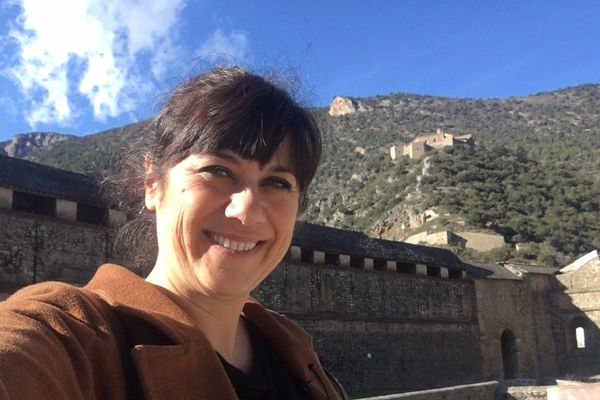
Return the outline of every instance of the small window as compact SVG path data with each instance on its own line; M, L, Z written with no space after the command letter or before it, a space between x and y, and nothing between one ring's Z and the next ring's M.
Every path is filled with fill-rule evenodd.
M583 349L586 347L585 338L585 331L583 327L580 326L575 329L575 331L576 345L577 349Z
M449 269L448 271L448 275L449 279L461 279L462 277L462 272L461 270Z
M82 222L98 225L107 225L108 215L108 209L104 208L97 207L80 204L78 202L77 207L77 221Z
M434 277L440 277L441 275L441 269L438 267L427 265L427 276Z
M307 263L313 263L314 259L313 257L313 253L314 253L312 249L306 249L302 248L301 251L301 261Z
M351 257L350 263L350 267L355 268L359 268L363 269L364 267L364 258L360 257Z
M13 210L26 212L49 216L56 216L56 201L54 198L33 194L16 191L13 191L13 201L12 206Z
M581 316L577 316L572 318L568 325L566 335L568 342L568 349L571 351L586 350L591 348L593 344L593 340L590 334L590 329L588 329L590 322L586 317Z
M397 262L397 264L396 271L400 273L410 274L415 275L416 273L416 264L412 263Z
M326 253L325 254L325 264L328 265L339 265L340 261L339 256L338 254Z
M374 259L374 270L381 271L386 271L387 269L387 261L383 259Z

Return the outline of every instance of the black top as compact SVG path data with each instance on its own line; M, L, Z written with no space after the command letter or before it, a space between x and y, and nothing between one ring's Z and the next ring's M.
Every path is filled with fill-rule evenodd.
M219 355L228 376L240 400L302 400L309 399L307 392L299 382L291 376L286 366L266 339L249 321L245 320L254 352L254 362L251 373L247 374L226 361Z

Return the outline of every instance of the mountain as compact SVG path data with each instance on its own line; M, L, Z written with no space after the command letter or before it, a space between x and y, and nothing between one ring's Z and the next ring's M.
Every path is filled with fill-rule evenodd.
M366 232L372 235L401 240L417 230L469 229L501 233L511 246L488 254L462 253L466 257L484 260L519 259L523 261L555 264L600 246L600 85L590 84L527 96L502 99L462 99L398 93L368 98L337 100L345 109L333 117L327 108L316 108L312 110L323 132L324 151L322 164L311 191L310 205L302 218L308 221ZM146 121L84 137L72 138L37 148L24 157L30 160L94 175L110 172L120 159L122 146L143 134ZM474 150L453 148L433 153L424 159L416 160L401 157L394 161L389 154L390 145L409 142L418 136L432 133L439 129L454 135L472 134L476 142ZM420 227L411 228L411 218L430 209L441 217ZM527 252L515 252L516 243L526 244Z
M332 117L324 109L314 110L324 133L325 157L313 189L313 198L305 219L339 227L352 228L394 239L402 239L415 231L409 229L411 216L432 209L444 217L421 228L435 230L459 228L499 232L512 244L529 244L530 253L517 254L509 249L495 252L491 258L526 258L522 261L554 264L600 246L600 184L600 112L600 85L585 85L521 98L479 100L396 94L353 100L357 105L355 113ZM433 133L440 128L453 135L472 134L476 141L475 151L448 150L439 152L417 162L406 158L391 162L388 148L395 143L407 143L416 136ZM469 253L464 256L478 258L482 255Z
M122 156L122 150L126 148L126 144L143 134L143 130L147 125L147 120L136 123L111 129L94 134L80 137L73 136L66 140L47 147L38 147L22 158L32 161L52 166L99 177L112 172Z
M24 133L16 135L11 139L7 141L0 142L0 154L18 158L24 158L28 156L33 152L39 149L47 150L56 144L61 142L68 141L76 137L75 136L56 133L42 132L33 132L29 133Z

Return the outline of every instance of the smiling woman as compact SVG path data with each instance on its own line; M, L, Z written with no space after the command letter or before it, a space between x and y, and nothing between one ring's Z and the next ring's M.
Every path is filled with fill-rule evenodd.
M116 265L103 265L84 289L57 283L38 284L18 292L0 306L0 398L33 398L78 399L89 398L210 399L336 399L340 397L314 352L310 336L293 322L262 307L249 297L251 291L278 265L290 245L296 216L306 204L306 192L318 165L321 149L319 130L310 114L295 103L285 91L261 77L235 67L223 67L191 79L175 91L150 126L151 139L141 158L143 170L139 184L147 214L155 217L158 254L152 270L145 280Z

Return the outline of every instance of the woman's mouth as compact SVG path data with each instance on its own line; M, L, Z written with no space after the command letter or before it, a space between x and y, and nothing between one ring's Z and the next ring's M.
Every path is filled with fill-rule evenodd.
M221 246L233 251L247 251L251 250L256 247L257 243L259 243L255 241L251 242L244 242L234 241L220 236L210 232L210 238Z

